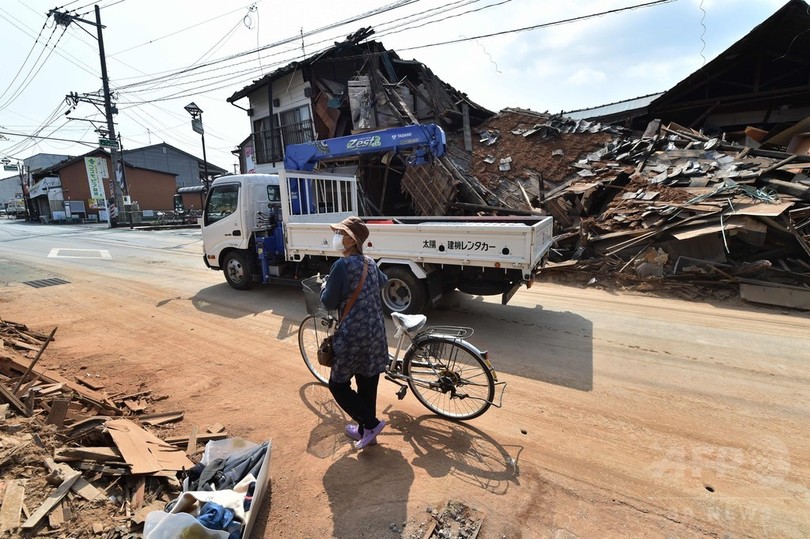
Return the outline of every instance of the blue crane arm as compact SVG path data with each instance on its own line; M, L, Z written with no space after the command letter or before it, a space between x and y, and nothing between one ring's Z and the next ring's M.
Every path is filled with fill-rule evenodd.
M422 164L428 161L430 157L441 157L446 152L446 137L442 128L434 124L420 124L403 127L397 127L359 134L298 144L293 144L286 147L284 164L286 169L308 171L313 169L315 164L324 160L337 159L375 153L397 152L408 153L408 164Z

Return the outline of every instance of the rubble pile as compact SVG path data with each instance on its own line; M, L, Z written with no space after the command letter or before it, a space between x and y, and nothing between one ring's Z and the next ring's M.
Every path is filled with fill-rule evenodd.
M555 236L550 261L542 274L548 279L575 280L601 286L622 286L645 291L667 291L688 298L741 296L749 301L810 310L810 182L806 173L810 168L810 156L741 146L674 124L652 122L643 136L633 137L629 132L603 125L510 109L481 125L472 165L476 177L514 210L554 216Z
M449 501L441 511L434 509L428 508L428 512L432 519L431 523L422 537L426 539L475 539L478 535L484 520L484 514L459 501Z
M196 444L228 438L223 425L214 425L204 431L193 426L190 435L172 436L171 425L183 419L183 412L147 413L164 398L144 389L130 394L106 395L99 379L88 375L77 376L74 382L55 371L35 367L57 330L46 335L30 330L23 324L0 320L0 536L9 532L34 537L87 537L114 538L139 537L149 512L162 510L181 490L178 472L191 469L202 452Z

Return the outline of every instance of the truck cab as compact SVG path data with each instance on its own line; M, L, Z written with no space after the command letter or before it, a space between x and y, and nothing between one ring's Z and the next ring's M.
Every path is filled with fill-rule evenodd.
M274 249L280 260L283 256L283 231L281 209L280 181L278 175L262 174L221 177L214 181L207 197L203 219L203 242L205 263L210 268L223 270L228 283L235 289L246 290L252 286L254 273L258 270L253 252L256 248L256 231L263 232L262 237L271 236L275 241Z

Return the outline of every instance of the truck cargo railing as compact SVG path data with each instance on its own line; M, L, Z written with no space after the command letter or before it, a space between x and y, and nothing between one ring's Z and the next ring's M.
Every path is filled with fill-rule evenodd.
M283 204L283 213L284 221L288 223L331 223L338 222L351 215L357 215L358 203L357 199L356 180L353 176L319 173L310 173L298 171L282 171L280 175L280 185Z

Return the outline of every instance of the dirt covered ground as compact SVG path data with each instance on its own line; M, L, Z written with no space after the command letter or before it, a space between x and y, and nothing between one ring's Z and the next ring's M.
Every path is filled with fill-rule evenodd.
M185 410L185 419L164 434L187 434L193 425L223 424L231 435L272 443L271 491L261 510L254 537L422 538L449 512L457 538L479 527L481 538L554 537L806 537L810 532L810 408L810 372L806 344L810 321L806 315L758 309L740 304L691 303L547 284L519 292L508 306L455 293L430 314L432 322L475 326L474 343L489 350L500 379L508 383L503 406L469 423L454 423L432 416L410 395L397 401L392 384L380 382L379 412L389 423L376 447L356 452L342 433L347 418L305 368L297 348L296 332L304 311L299 290L271 286L236 295L213 271L174 275L156 263L139 275L103 278L77 270L61 270L69 284L38 289L8 282L0 291L1 316L46 333L58 325L57 337L40 362L69 376L90 374L112 394L147 388L167 398L153 404L147 412ZM45 488L31 491L28 508L37 507ZM25 465L36 466L43 455L35 453Z

